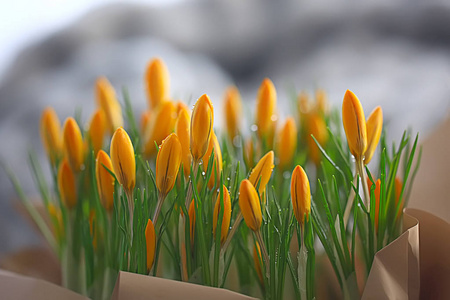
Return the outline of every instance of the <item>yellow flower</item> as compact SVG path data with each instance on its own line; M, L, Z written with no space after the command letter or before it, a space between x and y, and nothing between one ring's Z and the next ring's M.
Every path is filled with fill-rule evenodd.
M187 108L180 110L175 127L175 132L179 139L182 149L182 160L183 168L185 176L189 176L190 172L191 163L190 142L190 116Z
M191 248L194 244L195 232L195 225L196 219L194 203L195 203L194 199L193 199L190 204L189 207L188 212L190 223L190 234Z
M403 184L400 178L396 176L395 181L395 209L397 206L399 201L401 201L400 208L396 216L397 221L401 216L403 212L404 203L403 199L400 199L401 193L402 188Z
M210 157L214 149L214 156L211 176L208 182L208 187L211 191L213 189L216 183L218 184L223 165L221 151L219 143L216 136L213 131L211 136L207 152L204 156L203 170L206 172L209 163Z
M136 180L136 170L135 155L133 146L131 141L126 131L120 126L115 132L112 138L110 148L111 161L112 163L114 173L116 176L118 181L123 187L127 193L131 193L134 188Z
M274 127L274 120L276 117L276 103L277 99L276 90L271 80L265 77L258 91L256 107L256 121L257 131L260 138L270 138L271 132L273 135Z
M367 120L366 126L367 130L367 148L364 155L364 164L368 164L371 160L378 144L381 135L383 122L383 115L382 110L380 106L377 106L372 112L369 116Z
M304 217L309 218L311 207L311 195L309 181L307 176L305 172L301 166L297 165L294 170L292 174L291 183L291 197L294 213L296 218L300 225L303 225Z
M362 159L367 147L367 138L366 123L364 114L363 109L359 100L355 94L349 90L347 90L344 97L342 108L342 116L344 128L350 150L357 160Z
M302 91L298 96L298 110L300 121L304 125L307 118L307 117L311 110L311 105L309 95L304 91Z
M176 134L172 133L161 143L160 149L157 156L156 163L156 185L158 189L159 193L165 196L171 191L175 183L180 166L182 157L182 150L181 145L178 138Z
M161 103L169 97L170 84L170 80L169 73L165 64L162 59L158 58L154 58L148 64L145 76L146 86L148 95L149 103L149 108L154 108L158 107Z
M96 87L96 93L97 105L104 111L106 119L107 127L110 133L112 133L118 128L123 126L123 120L121 107L116 97L114 89L108 80L104 77L97 78Z
M114 202L114 188L115 180L113 176L108 172L113 170L112 163L107 153L102 150L100 150L97 155L96 162L96 174L97 186L101 202L106 211L111 212L113 208Z
M262 221L262 216L259 198L254 186L249 180L245 179L241 183L239 191L239 204L242 214L247 225L251 230L255 231L259 231Z
M207 151L211 136L213 132L214 117L214 113L212 104L210 98L204 93L197 101L193 109L190 127L190 148L193 160L197 163L201 160Z
M148 219L147 225L145 231L146 244L147 258L147 271L150 271L153 265L154 261L155 249L156 243L156 239L154 226L151 220L152 219Z
M262 259L260 247L258 242L255 242L255 245L253 251L253 258L255 266L256 271L258 276L258 278L262 284L264 284L262 271L261 267L260 258Z
M46 152L52 165L56 166L58 162L62 155L63 145L60 122L58 117L53 108L49 107L43 111L40 124L40 132L43 145Z
M256 188L259 183L259 187L258 190L260 195L262 195L268 182L270 179L274 166L274 151L270 151L264 156L263 156L252 171L249 177L249 180L253 185Z
M145 146L144 151L145 156L149 157L157 153L156 152L155 141L159 145L169 134L173 132L176 120L176 109L174 103L170 101L165 101L160 104L156 111L154 115L154 120L152 121L147 133L147 137L144 138L146 142Z
M230 223L231 215L231 201L229 193L227 188L223 184L223 205L224 209L222 222L221 229L221 244L222 246L227 237ZM216 232L216 228L218 224L221 206L221 194L219 193L216 201L213 216L213 232L215 237Z
M185 103L181 101L177 101L175 107L176 105L176 112L177 118L178 118L181 112L186 111L190 116L190 111L188 107Z
M277 150L279 159L279 165L282 170L286 169L291 163L294 157L297 146L297 130L296 126L295 121L292 117L288 117L284 125L281 129L279 133L277 146Z
M224 104L225 123L230 140L233 141L234 137L239 134L240 122L242 118L242 106L241 99L239 91L235 86L231 86L226 90Z
M69 210L75 207L77 202L77 193L74 173L73 172L67 160L64 159L59 168L58 175L57 180L58 178L58 187L62 202L64 203Z
M328 135L327 126L322 116L316 113L311 113L308 117L307 126L308 134L307 139L307 143L310 157L315 164L319 166L321 155L320 150L311 135L315 136L314 137L321 146L324 147L328 140Z
M76 172L80 171L84 161L84 146L82 137L80 129L74 118L68 117L65 122L63 132L64 148L66 156L69 162L72 169Z
M90 140L91 143L94 151L94 154L97 154L99 150L101 150L103 145L103 141L106 129L106 121L105 116L103 111L99 109L93 115L90 123L88 132Z
M379 216L380 202L381 185L381 181L379 178L375 183L374 195L375 197L375 214L374 223L376 231L377 233L378 231ZM367 177L367 184L370 191L372 184L371 180Z

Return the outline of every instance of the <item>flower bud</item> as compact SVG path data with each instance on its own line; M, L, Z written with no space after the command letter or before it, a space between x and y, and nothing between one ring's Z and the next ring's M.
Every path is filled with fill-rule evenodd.
M175 183L180 166L182 157L182 150L181 145L178 138L176 134L172 133L162 142L161 146L157 156L156 163L156 185L158 189L159 193L165 196L171 191Z
M151 125L148 129L148 136L143 138L147 141L146 142L144 150L144 154L148 157L153 156L156 152L155 141L159 145L169 134L173 132L176 120L176 109L174 103L170 101L165 101L159 105L154 115L154 119L151 123Z
M311 110L311 105L309 95L304 91L303 91L299 93L298 98L298 111L300 120L302 124L305 124L306 122L307 117Z
M209 164L210 157L214 149L214 156L211 176L208 182L208 187L211 191L214 188L216 183L218 183L223 166L222 157L220 146L216 136L213 131L211 136L207 152L204 156L203 170L206 172Z
M308 221L311 208L311 197L310 186L308 178L305 172L301 166L297 165L294 170L292 174L291 183L291 197L294 213L296 218L300 225L303 225L305 214Z
M326 92L322 89L317 89L315 94L316 102L316 108L317 112L321 115L323 115L327 114L328 110L328 101Z
M401 192L403 185L403 184L400 178L396 177L395 180L395 207L397 207L399 200L400 202L401 200L400 208L396 216L397 221L401 216L403 212L404 203L403 199L400 200Z
M64 236L64 224L63 222L61 209L56 207L53 203L49 203L47 208L48 210L49 215L53 221L53 232L57 240L60 241Z
M369 116L366 123L367 135L367 148L364 155L364 164L368 164L371 160L378 144L381 135L383 122L383 116L381 106L377 106L372 112Z
M225 126L227 130L230 140L233 141L234 137L239 134L240 122L242 118L242 106L241 99L239 91L235 86L231 86L226 90L224 102Z
M183 168L185 176L189 176L190 172L191 163L190 142L190 117L189 113L187 109L183 109L179 112L175 127L175 132L179 139L181 145L182 151L182 160Z
M115 180L109 171L113 171L112 163L107 153L102 150L100 150L97 155L96 162L96 178L98 191L101 202L106 211L111 212L113 208L114 202L114 188Z
M190 128L190 148L193 160L198 163L203 157L207 151L211 136L213 132L214 117L214 113L212 104L209 97L204 93L197 101L194 107L192 114Z
M357 160L362 158L366 150L367 146L367 138L366 123L364 114L363 109L359 100L355 94L349 90L347 90L344 97L342 108L342 116L344 128L346 135L348 144L351 152Z
M154 58L148 64L145 76L145 81L148 95L149 103L149 107L153 109L157 107L165 100L169 97L170 85L170 80L169 73L165 64L162 59L158 58Z
M140 130L142 138L143 137L147 136L149 134L148 131L149 128L151 123L152 112L148 110L146 111L144 111L141 115Z
M247 225L251 230L256 231L260 229L262 221L262 216L259 198L255 188L252 183L248 179L244 179L241 183L239 191L239 204L242 214Z
M295 121L292 117L288 117L284 125L281 129L279 133L277 146L277 150L279 159L279 167L283 170L290 166L294 157L297 146L297 130L296 126Z
M89 127L88 133L91 144L94 151L94 154L97 154L99 150L101 150L103 146L103 141L106 130L106 121L105 116L103 111L99 109L99 110L96 111L92 117Z
M104 111L107 127L110 133L112 133L118 128L123 126L123 120L121 107L116 97L114 89L108 80L104 77L100 77L96 83L96 97L98 106Z
M50 161L53 166L55 166L62 155L63 145L60 122L58 117L53 108L49 107L43 111L41 119L40 128L41 139L45 150Z
M76 172L80 171L82 166L84 162L84 146L82 137L80 129L74 118L68 117L65 122L63 132L64 148L66 156L70 165L72 169Z
M273 119L276 112L276 103L277 99L276 90L271 80L265 77L258 91L256 107L256 118L257 132L260 138L268 138L271 133L274 129L274 123Z
M316 166L320 164L321 153L319 148L316 143L312 137L312 135L323 148L327 142L329 137L328 135L327 126L322 116L316 113L311 113L308 118L307 123L307 132L308 130L307 143L309 152L309 156L316 165Z
M231 201L229 193L227 188L223 184L223 206L224 210L221 228L221 236L220 240L222 246L225 241L227 237L230 224L231 216ZM213 216L213 229L214 237L216 234L216 228L218 224L219 220L221 205L221 194L219 193L215 204Z
M374 192L375 200L375 218L374 220L376 232L378 232L379 215L380 203L380 202L381 182L379 178L375 183L375 188ZM371 189L372 183L368 177L367 178L367 183L369 190Z
M258 191L260 195L262 195L268 182L269 182L274 166L274 151L269 151L266 155L262 157L250 174L249 179L250 183L252 183L255 188L259 185Z
M191 248L194 244L195 234L195 225L196 219L194 203L195 203L194 199L193 199L190 204L189 207L188 212L190 223L190 234Z
M123 187L126 192L131 193L135 187L136 177L136 171L135 154L133 146L131 141L126 131L120 126L115 132L112 138L110 148L110 155L114 173L118 181Z
M148 219L147 225L145 231L146 244L147 262L147 271L150 271L152 267L153 266L155 253L156 239L154 226L151 220L152 219Z
M74 174L67 160L64 159L59 168L58 175L57 180L58 178L58 186L61 199L68 209L70 210L76 206L77 202L77 194L75 178Z
M252 169L255 164L255 161L254 156L255 158L254 144L251 138L249 138L249 139L245 141L244 147L243 154L244 161L248 169Z

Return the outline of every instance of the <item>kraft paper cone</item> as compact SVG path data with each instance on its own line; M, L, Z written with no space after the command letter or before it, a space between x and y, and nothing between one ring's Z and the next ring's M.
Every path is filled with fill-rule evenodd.
M76 293L51 283L42 280L31 278L0 270L0 299L17 300L23 300L27 299L42 300L62 299L67 300L86 300L87 298Z
M160 278L156 277L140 275L121 271L116 282L115 288L111 300L126 300L130 299L137 300L151 300L156 299L160 300L183 299L187 300L192 299L198 300L203 299L226 300L246 300L256 299L223 289L209 287Z

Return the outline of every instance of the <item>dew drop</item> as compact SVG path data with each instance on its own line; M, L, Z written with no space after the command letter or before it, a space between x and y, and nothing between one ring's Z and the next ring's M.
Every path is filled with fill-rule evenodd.
M250 131L256 132L258 130L258 126L256 124L252 124L254 125L251 125L250 129L252 130Z

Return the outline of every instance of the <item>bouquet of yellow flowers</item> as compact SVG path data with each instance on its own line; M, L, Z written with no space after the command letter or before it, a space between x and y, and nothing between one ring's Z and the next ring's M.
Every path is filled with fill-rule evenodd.
M363 282L370 271L375 254L401 234L402 212L407 203L420 158L414 164L418 137L412 142L406 131L398 145L388 146L383 130L382 108L378 107L366 118L360 102L355 94L347 90L343 98L342 113L329 107L325 91L317 90L313 101L305 91L292 98L292 115L281 122L277 108L277 93L271 79L264 79L257 93L254 116L243 117L243 106L238 89L232 86L225 92L223 110L225 123L224 130L214 130L214 107L206 94L199 97L191 111L187 105L170 99L168 70L161 59L152 59L149 64L145 76L149 105L137 124L127 90L123 89L122 106L113 88L106 78L97 79L95 94L98 106L85 129L80 115L67 118L62 126L53 108L44 109L41 121L41 138L50 163L53 184L48 183L34 154L30 153L30 165L50 220L49 224L38 214L10 170L9 175L23 202L50 245L60 258L64 286L94 299L109 299L119 270L217 287L231 287L239 292L268 299L283 299L287 290L298 299L315 299L316 252L327 255L345 299L360 299L356 271L356 261L363 261ZM379 147L379 161L369 169L368 165ZM250 122L249 129L243 126L244 121Z

